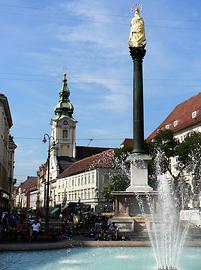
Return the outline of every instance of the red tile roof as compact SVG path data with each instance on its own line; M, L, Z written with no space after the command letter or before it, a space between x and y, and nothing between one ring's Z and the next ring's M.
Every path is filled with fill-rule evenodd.
M28 192L38 189L37 188L38 179L37 177L29 176L27 177L27 181L26 179L23 183L20 184L18 188L21 188L21 192L29 193Z
M114 151L113 149L109 149L98 154L85 158L74 163L63 171L58 177L58 178L62 178L77 174L83 172L92 170L98 168L108 168L112 167L113 160L114 156Z
M191 126L193 126L201 122L201 93L198 93L198 94L192 97L176 106L173 110L168 116L159 126L159 127L150 134L147 139L149 141L155 137L159 129L170 129L174 132L177 132L182 130Z
M92 156L107 150L111 149L112 148L100 147L82 146L76 146L76 160L80 160L86 158L90 156Z
M121 144L122 147L126 146L129 147L134 147L134 139L129 138L125 138L123 142Z

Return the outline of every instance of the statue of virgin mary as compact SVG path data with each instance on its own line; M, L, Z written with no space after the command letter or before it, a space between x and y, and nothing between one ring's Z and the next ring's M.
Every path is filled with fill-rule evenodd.
M131 27L129 39L129 47L136 47L136 48L140 47L144 47L146 44L145 32L144 27L144 22L141 16L140 15L140 11L138 7L136 7L134 12L134 16L131 21Z

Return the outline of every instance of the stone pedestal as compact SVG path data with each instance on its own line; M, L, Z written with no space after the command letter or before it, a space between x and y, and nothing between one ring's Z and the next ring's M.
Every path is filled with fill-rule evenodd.
M122 191L112 192L115 201L114 210L114 220L118 227L119 231L127 233L129 232L132 233L135 231L135 226L136 218L140 216L146 215L150 215L150 205L152 205L152 210L153 208L155 212L156 206L157 192L152 190L154 189L148 185L148 163L151 159L148 155L140 153L133 153L129 156L130 166L131 177L130 185L126 191Z
M153 187L152 189L148 184L148 163L151 159L151 157L145 154L141 154L133 153L128 157L128 161L130 161L130 171L131 177L130 186L125 190L128 192L149 192L153 191Z
M133 233L135 230L135 222L139 222L137 220L145 214L150 216L150 204L154 205L153 206L153 209L156 209L156 204L157 194L159 194L155 191L150 191L146 190L146 191L131 192L125 191L120 191L112 192L112 194L114 198L115 203L114 208L114 215L113 220L118 227L120 232L128 232ZM143 204L143 210L142 212L142 207L139 206Z
M114 197L115 203L114 212L115 216L128 217L132 217L141 215L145 213L146 214L150 214L150 208L149 203L152 203L155 208L156 202L156 198L158 193L156 191L144 192L137 192L139 193L133 192L121 191L117 191L115 192L111 192ZM144 209L144 213L142 213L142 209L140 208L140 204L142 204Z

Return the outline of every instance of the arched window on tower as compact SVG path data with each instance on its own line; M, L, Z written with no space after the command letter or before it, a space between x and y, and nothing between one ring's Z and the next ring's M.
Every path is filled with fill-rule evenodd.
M67 139L68 137L68 130L63 130L63 139Z

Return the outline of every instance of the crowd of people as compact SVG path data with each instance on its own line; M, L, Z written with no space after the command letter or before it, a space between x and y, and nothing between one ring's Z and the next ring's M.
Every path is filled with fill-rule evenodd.
M26 219L26 215L17 214L15 213L9 214L9 212L7 211L3 211L0 215L0 240L7 241L5 240L28 241L32 241L32 239L36 239L38 234L40 231L40 223L38 218L35 219L33 223L31 220Z
M73 235L81 235L89 237L95 240L118 240L119 236L118 229L116 225L112 220L112 216L107 217L99 215L96 215L90 212L84 213L78 211L77 213L70 212L68 213L61 213L57 216L54 217L54 222L57 222L57 226L59 223L59 232L60 236L68 237L69 239L73 237ZM41 235L41 223L43 221L36 217L33 221L25 215L14 213L11 214L7 211L3 211L0 215L0 240L29 241L33 241L37 240L39 235Z
M118 240L118 229L116 225L112 220L112 216L108 217L106 217L98 215L91 214L89 213L84 215L80 214L73 214L71 213L70 215L62 217L62 234L71 238L74 234L83 235L92 238L94 238L94 240Z

